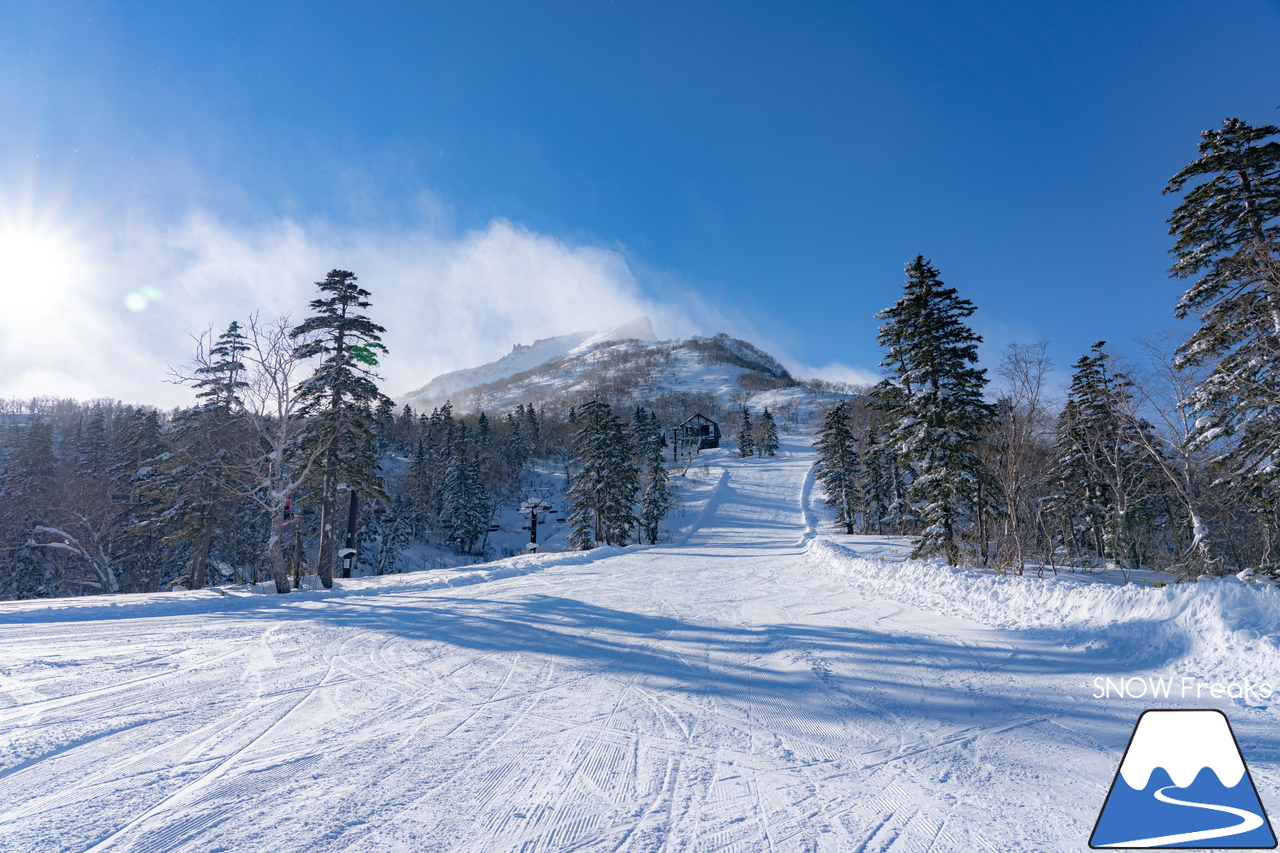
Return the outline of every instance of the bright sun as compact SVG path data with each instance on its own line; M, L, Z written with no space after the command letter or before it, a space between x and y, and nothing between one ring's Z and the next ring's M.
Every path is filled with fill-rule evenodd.
M85 250L70 230L38 217L7 215L0 209L0 290L7 306L0 314L0 363L6 368L0 384L4 394L81 394L88 389L76 378L87 369L87 359L80 357L98 336L102 318L95 313L99 301L91 296L96 276Z
M7 303L28 317L47 318L49 314L64 310L84 286L89 270L83 252L68 236L50 228L28 223L0 222L0 267Z

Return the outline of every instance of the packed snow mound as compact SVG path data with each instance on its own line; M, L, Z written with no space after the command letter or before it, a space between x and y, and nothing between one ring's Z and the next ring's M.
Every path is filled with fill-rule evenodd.
M1108 644L1131 664L1167 664L1176 660L1184 675L1213 672L1216 680L1271 674L1280 651L1280 591L1275 587L1249 585L1234 577L1157 588L1084 583L1072 579L996 576L947 565L941 561L887 561L866 559L827 539L811 540L806 556L821 570L871 594L1001 629L1028 630L1066 644Z
M641 316L602 331L581 331L559 336L537 340L531 345L515 344L511 353L494 362L439 375L423 386L403 396L398 402L412 404L416 402L438 399L463 390L505 379L520 373L532 370L553 360L575 352L585 351L605 342L627 340L654 341L657 337L650 320L647 316Z
M288 598L276 596L274 582L230 587L212 587L198 590L20 600L0 602L0 625L42 622L71 622L188 615L201 612L253 611L261 607L264 601L275 602L340 599L345 597L411 593L462 587L532 574L554 566L585 565L624 553L624 549L617 546L599 546L588 551L528 553L476 565L347 579L334 578L332 589L310 588L293 591Z

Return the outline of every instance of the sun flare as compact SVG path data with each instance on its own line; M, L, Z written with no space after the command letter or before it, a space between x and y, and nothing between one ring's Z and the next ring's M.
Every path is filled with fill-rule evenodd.
M93 388L80 378L89 368L85 354L100 342L104 319L93 291L97 279L86 243L70 228L49 217L32 213L18 214L0 207L0 292L4 293L6 310L0 313L0 361L7 369L0 386L5 394L23 395L52 394L81 395Z
M44 316L63 307L82 287L89 271L83 251L70 237L51 228L25 223L1 222L0 227L0 267L3 271L7 303L28 316L37 315Z

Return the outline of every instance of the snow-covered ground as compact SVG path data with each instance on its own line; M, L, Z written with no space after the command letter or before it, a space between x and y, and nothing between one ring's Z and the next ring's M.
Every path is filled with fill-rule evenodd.
M668 545L510 558L491 565L340 582L337 589L282 597L212 592L0 604L0 849L8 851L1002 851L1083 851L1134 724L1146 707L1219 708L1228 714L1264 803L1280 818L1280 719L1274 699L1177 696L1162 699L1096 696L1107 679L1136 692L1139 677L1280 684L1280 595L1232 580L1158 589L1090 583L1088 577L1012 578L904 561L902 541L834 535L807 472L812 458L805 438L785 435L782 457L742 460L710 453L681 531Z

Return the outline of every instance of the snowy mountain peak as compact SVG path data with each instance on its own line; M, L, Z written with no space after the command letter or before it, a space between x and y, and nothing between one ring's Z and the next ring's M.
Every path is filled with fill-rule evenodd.
M498 362L442 375L401 401L422 412L450 402L455 412L500 411L522 405L562 407L565 411L592 398L623 407L643 405L650 409L665 399L674 407L667 415L724 412L733 406L794 406L805 391L777 359L748 342L722 334L678 340L658 341L648 317L640 317L602 332L581 333L540 340L529 346L518 346Z
M511 352L495 362L438 375L425 385L401 397L400 401L412 405L426 401L439 399L466 389L506 379L572 353L583 352L607 342L634 339L644 341L658 340L648 316L641 316L617 325L605 331L581 331L559 336L535 340L532 344L514 344Z
M1210 768L1225 787L1235 787L1245 774L1245 767L1225 717L1221 712L1210 710L1191 711L1149 711L1141 717L1119 772L1133 790L1144 790L1155 767L1163 767L1177 787L1184 788L1190 786L1202 768Z

